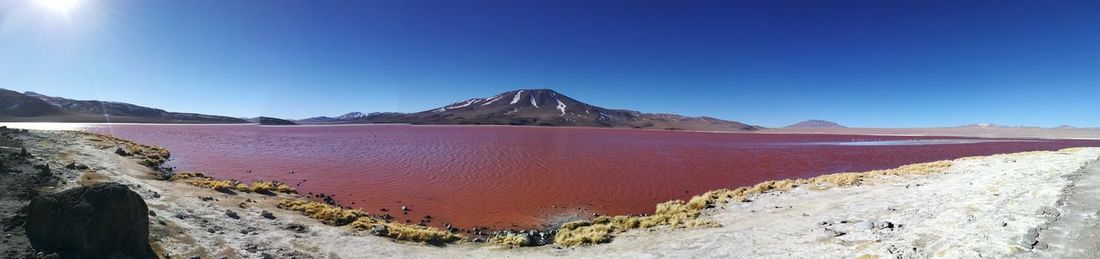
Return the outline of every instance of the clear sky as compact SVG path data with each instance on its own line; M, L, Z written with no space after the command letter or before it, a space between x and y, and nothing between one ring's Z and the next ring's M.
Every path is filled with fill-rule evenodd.
M827 119L851 126L948 126L984 122L1014 125L1057 126L1063 124L1100 127L1100 1L779 1L622 1L600 0L564 1L444 1L398 0L393 1L57 0L78 2L70 9L48 8L37 0L0 0L0 88L74 98L122 101L169 110L249 117L261 115L296 118L360 111L421 111L468 98L489 96L516 88L551 88L582 101L603 107L710 116L767 126L781 126L810 118Z

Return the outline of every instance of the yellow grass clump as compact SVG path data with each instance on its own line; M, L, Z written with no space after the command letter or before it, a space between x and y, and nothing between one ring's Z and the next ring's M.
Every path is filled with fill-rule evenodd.
M193 172L180 172L182 173L177 173L172 175L169 179L169 181L175 181L192 178L207 178L206 176L201 173Z
M609 242L615 234L631 229L656 227L660 226L683 227L717 226L717 223L698 219L704 210L720 203L748 201L751 196L774 191L785 192L800 186L814 186L816 190L845 186L860 185L866 180L886 176L910 176L925 175L944 172L952 165L952 161L939 161L927 163L907 165L892 169L853 173L839 173L804 179L766 181L749 187L741 187L733 190L723 189L712 191L693 197L687 202L676 200L658 204L654 215L642 216L601 216L588 221L574 221L562 225L555 236L555 243L565 246L571 246Z
M192 178L186 183L193 185L212 189L223 192L235 190L238 183L234 181L230 180L218 180L207 178Z
M461 240L460 236L451 233L437 228L422 226L403 224L380 222L376 220L368 218L361 218L351 225L354 229L372 231L372 234L383 236L398 240L434 244L449 243ZM376 226L381 226L386 230L382 232L375 232L373 231Z
M554 243L564 246L574 246L584 244L592 244L605 243L610 241L612 232L611 226L607 224L600 224L596 225L590 225L571 229L564 231L560 229L554 238Z
M292 194L297 192L295 189L281 182L275 181L256 181L258 182L253 182L251 187L239 186L239 188L246 188L250 191L260 193L269 192L273 193L275 192Z
M197 186L209 188L224 192L231 191L252 192L266 194L282 193L293 194L298 192L293 188L284 183L276 181L256 181L249 185L233 180L220 180L205 176L201 173L193 172L183 172L172 175L169 179L171 181L185 181L189 184Z
M501 235L497 235L490 238L487 242L510 248L520 247L529 245L527 238L523 237L522 235L511 233L512 234Z
M441 229L430 227L393 223L388 222L373 218L366 213L358 210L342 208L318 202L306 200L288 199L279 201L278 208L299 212L328 225L341 226L347 225L353 229L365 231L373 231L377 226L381 226L386 230L376 233L378 235L405 241L432 243L434 244L455 242L462 239L461 237Z
M367 214L358 210L345 209L327 204L305 200L286 199L279 202L276 207L283 209L300 212L305 215L318 220L327 225L341 226L350 224L360 218L368 216Z

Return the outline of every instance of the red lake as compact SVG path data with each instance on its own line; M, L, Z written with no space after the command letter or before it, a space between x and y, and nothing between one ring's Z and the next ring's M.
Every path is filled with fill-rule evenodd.
M394 211L408 205L409 214L391 213L400 221L416 222L430 214L434 225L448 223L463 228L481 226L496 229L519 228L542 228L549 222L598 214L651 214L658 203L674 199L686 199L710 190L751 185L768 180L811 177L830 173L893 168L901 165L971 156L1083 146L1100 146L1100 140L979 139L975 138L790 134L712 133L619 129L488 126L420 126L396 125L299 126L216 125L117 125L87 124L82 129L166 147L173 153L169 165L180 171L198 171L214 177L244 181L279 180L296 187L301 194L331 194L341 204L377 214L384 208Z

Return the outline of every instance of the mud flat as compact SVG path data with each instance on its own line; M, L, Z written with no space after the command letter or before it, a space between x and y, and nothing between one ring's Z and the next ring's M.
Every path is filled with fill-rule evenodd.
M281 193L222 192L177 181L165 181L140 158L117 155L99 136L65 131L31 131L19 139L38 160L51 165L60 180L55 189L106 181L123 183L143 196L150 208L150 241L158 254L179 258L375 258L442 258L531 257L596 258L787 257L810 258L835 257L889 258L960 257L1084 257L1095 250L1100 203L1088 198L1100 189L1099 148L1078 148L1047 152L1030 152L958 159L950 162L950 166L928 174L869 174L843 185L807 184L771 189L747 196L747 200L709 204L696 219L710 223L692 227L659 226L610 233L614 238L607 243L566 247L555 245L535 247L505 248L499 245L466 241L438 244L400 241L345 226L328 226L299 212L278 208L279 201L304 198L298 195ZM69 169L64 166L75 161L87 169Z

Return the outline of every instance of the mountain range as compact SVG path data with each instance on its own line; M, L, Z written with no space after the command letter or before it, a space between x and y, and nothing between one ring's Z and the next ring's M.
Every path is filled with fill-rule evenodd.
M673 114L653 113L644 113L632 110L610 109L588 104L549 89L523 89L505 92L488 97L468 99L428 110L414 113L351 113L336 117L316 117L301 120L297 123L310 124L354 123L395 123L456 125L461 124L484 125L577 126L683 130L728 131L755 131L763 128L743 123L708 117L691 117Z
M784 127L785 128L848 128L844 126L834 122L822 120L808 120L800 122Z
M32 92L21 93L5 89L0 89L0 120L10 122L119 122L142 123L249 123L242 119L223 116L189 113L170 112L159 109L140 106L126 103L89 100L76 100L59 97L54 97Z
M579 101L550 89L525 89L509 91L488 97L467 99L424 111L411 113L385 112L364 113L354 112L332 117L323 116L291 121L267 117L247 118L236 118L224 116L173 112L126 103L94 100L79 100L50 96L29 91L22 93L0 88L0 121L7 122L115 122L138 123L256 123L272 125L309 124L352 124L385 123L449 125L506 125L571 126L713 131L754 131L766 128L744 123L708 117L693 117L663 113L646 113L630 110L604 108ZM787 126L782 129L847 128L843 125L823 120L807 120ZM975 129L1041 128L1022 126L1008 126L992 124L973 124L956 127ZM1073 130L1097 129L1093 128L1078 128L1066 125L1052 129Z

